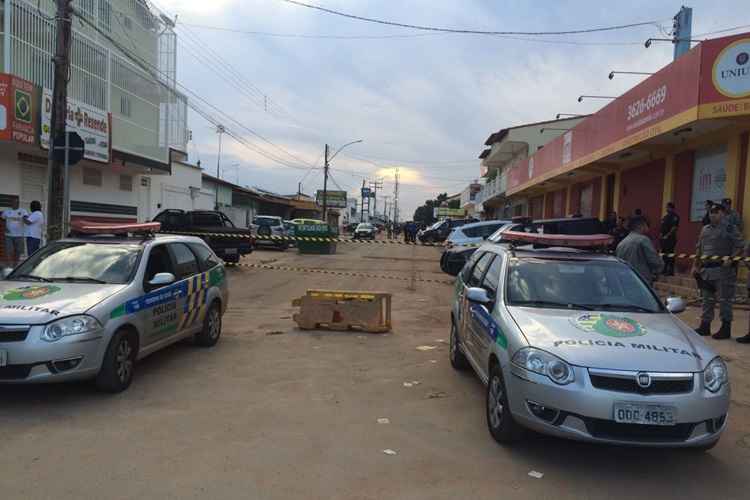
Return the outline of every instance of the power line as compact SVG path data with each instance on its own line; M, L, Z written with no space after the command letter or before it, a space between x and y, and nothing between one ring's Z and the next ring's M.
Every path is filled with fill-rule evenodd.
M540 31L534 32L512 31L489 31L469 29L455 29L403 23L367 17L351 14L296 0L283 0L284 2L338 16L360 21L391 26L424 31L464 34L499 35L527 35L531 36L554 35L566 35L613 31L651 25L657 25L665 20L659 21L656 20L610 26L561 31Z
M154 72L162 76L166 75L152 64L139 58L137 55L131 53L117 41L76 9L75 13L81 21L88 25L105 38L125 56L134 62L144 71L151 76L158 85L160 85L170 92L175 93L173 89L159 79L159 77L154 75ZM294 165L289 163L285 160L249 142L225 126L227 134L241 144L264 157L282 165L291 168L304 170L307 168ZM174 83L203 103L250 133L259 137L259 135L204 99L204 98L178 82ZM209 122L215 126L222 125L221 120L216 119L207 112L195 104L196 103L188 98L188 106Z

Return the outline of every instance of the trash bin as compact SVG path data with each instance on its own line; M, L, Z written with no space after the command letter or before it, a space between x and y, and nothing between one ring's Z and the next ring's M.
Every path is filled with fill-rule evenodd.
M336 254L336 241L325 241L305 240L304 238L317 238L326 239L338 237L337 231L331 229L329 225L325 224L298 224L295 229L295 237L302 238L297 241L297 246L301 254Z

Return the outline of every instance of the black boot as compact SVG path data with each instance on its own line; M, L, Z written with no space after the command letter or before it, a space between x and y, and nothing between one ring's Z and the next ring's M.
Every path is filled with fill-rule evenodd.
M699 327L695 329L695 332L701 336L709 336L711 335L710 330L710 322L704 321L702 321Z
M736 341L739 343L746 344L750 344L750 333L748 333L748 334L742 337L737 338Z
M712 337L717 340L727 339L731 338L731 322L722 321L721 327Z

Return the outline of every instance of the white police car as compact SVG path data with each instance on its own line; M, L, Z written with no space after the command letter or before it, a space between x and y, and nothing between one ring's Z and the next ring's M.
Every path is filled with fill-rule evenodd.
M92 234L53 242L37 251L0 282L0 383L31 383L93 378L100 389L112 392L122 391L131 384L137 360L182 339L193 337L199 346L213 346L219 340L223 316L229 301L225 268L222 262L201 239L187 236L135 236L106 234L159 229L159 223L119 226L82 224L76 229Z

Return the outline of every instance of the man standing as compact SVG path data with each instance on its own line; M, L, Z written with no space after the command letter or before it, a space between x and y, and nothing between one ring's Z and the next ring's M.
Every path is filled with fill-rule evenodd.
M712 200L706 200L704 203L705 214L702 220L702 224L705 226L710 224L710 218L709 214L711 209L714 204Z
M701 323L696 332L702 336L710 336L710 327L715 314L714 309L717 299L716 295L719 294L719 303L721 327L712 337L718 340L731 338L731 325L733 317L732 304L734 299L736 276L734 265L730 258L737 256L742 252L742 243L739 233L734 225L725 223L725 209L723 205L714 204L709 211L710 223L702 228L696 248L696 258L693 263L692 273L698 281L703 301ZM710 258L715 256L721 257L720 259ZM706 255L706 259L701 258Z
M643 217L632 217L630 223L630 232L616 248L616 253L617 257L629 263L647 283L652 284L656 276L664 268L664 263L656 251L651 241L646 234L649 229L648 224Z
M14 198L12 208L2 212L0 216L5 222L5 253L11 267L15 267L20 260L25 248L25 231L23 219L29 213L24 209L20 209L18 199Z
M662 254L673 254L675 250L677 241L677 232L680 221L680 217L676 212L674 203L670 202L667 205L667 212L661 221L660 234L660 245ZM674 268L675 258L670 256L664 256L663 259L665 264L664 271L664 276L674 276Z
M41 210L42 208L41 203L35 200L30 203L31 214L23 218L26 231L26 246L28 255L30 255L40 248L42 237L42 227L44 223L44 216Z
M743 223L742 219L740 215L737 211L732 208L732 200L729 198L723 198L722 203L725 209L725 222L734 225L738 233L743 234Z

